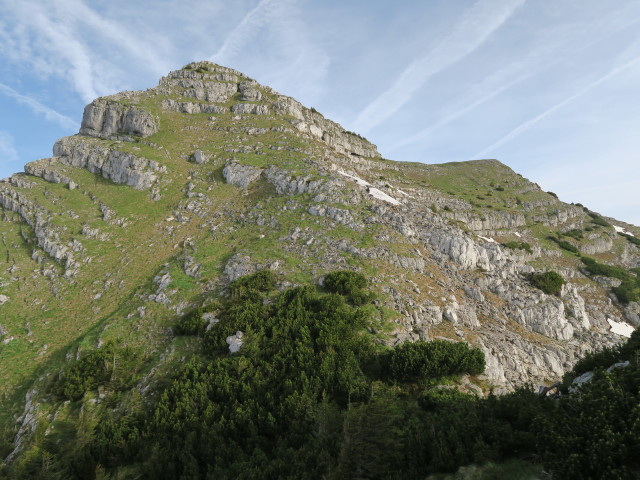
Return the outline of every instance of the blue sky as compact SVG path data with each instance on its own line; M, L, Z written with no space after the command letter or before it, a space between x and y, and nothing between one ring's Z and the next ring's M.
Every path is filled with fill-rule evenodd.
M155 86L161 76L194 60L207 59L236 69L296 99L376 143L384 157L396 160L435 163L495 157L567 202L579 202L603 214L640 225L640 4L637 0L433 0L425 1L327 0L141 1L91 2L87 0L0 0L0 178L21 170L26 162L49 156L55 139L77 132L84 105L97 96Z

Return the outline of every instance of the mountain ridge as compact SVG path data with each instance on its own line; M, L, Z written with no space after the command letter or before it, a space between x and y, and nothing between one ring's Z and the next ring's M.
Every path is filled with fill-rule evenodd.
M329 270L352 269L368 275L380 297L380 342L390 345L442 337L472 343L483 350L488 365L482 381L502 389L557 379L586 352L619 343L622 337L611 332L611 322L640 325L638 301L623 302L612 293L625 279L590 273L580 254L596 256L597 262L622 268L633 282L640 260L638 228L562 202L495 159L434 165L395 162L381 158L375 145L315 112L234 70L200 61L163 77L158 86L141 92L125 92L95 100L85 108L80 134L56 141L51 158L28 163L23 172L0 182L2 250L6 268L0 271L2 389L11 407L0 421L7 423L19 418L24 443L35 429L34 419L54 416L61 406L46 396L43 385L67 359L77 358L83 350L117 340L143 352L150 366L143 384L192 351L192 345L175 337L172 330L178 318L224 295L230 281L268 267L288 279L281 285L319 283ZM530 274L555 270L567 281L558 295L544 293L530 284Z

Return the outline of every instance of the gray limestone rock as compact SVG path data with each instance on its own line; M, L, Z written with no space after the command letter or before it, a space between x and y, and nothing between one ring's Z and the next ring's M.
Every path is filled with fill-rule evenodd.
M205 163L209 161L209 158L200 150L196 150L193 155L193 161L197 164L201 164Z
M77 184L68 177L56 171L54 168L58 162L56 157L43 159L33 162L27 163L24 168L26 173L34 176L42 178L47 181L53 183L60 183L68 185L71 190L76 188Z
M226 343L228 344L230 353L237 353L241 348L244 342L243 338L245 334L241 331L237 331L234 335L228 336L226 339Z
M79 134L103 138L111 138L117 134L130 134L145 137L149 136L157 132L159 127L158 122L150 113L138 108L123 105L115 101L106 99L97 99L85 107L81 126Z
M56 142L54 146L54 153L56 161L62 164L77 167L85 168L91 172L100 175L117 183L130 185L139 190L149 189L158 180L158 174L166 172L166 168L154 161L100 145L83 142L81 137L64 137Z
M200 113L221 114L228 112L228 108L223 106L217 105L199 103L189 102L178 102L172 99L167 99L162 102L162 108L166 110L174 111L179 113L196 114Z
M263 171L262 169L256 167L245 165L233 161L226 164L223 170L223 175L227 183L242 189L246 189L249 185L257 180L261 175Z
M256 272L256 266L252 262L249 256L241 254L236 254L231 257L225 266L224 272L227 277L229 282L231 282L241 277Z
M246 103L242 103L240 104L236 104L231 107L231 112L237 114L252 114L265 115L269 114L269 109L266 105Z

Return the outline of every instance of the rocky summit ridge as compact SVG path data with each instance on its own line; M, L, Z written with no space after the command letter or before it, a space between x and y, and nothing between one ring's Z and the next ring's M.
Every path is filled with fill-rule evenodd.
M26 164L24 172L0 181L0 260L0 383L6 407L0 422L19 422L14 451L34 432L37 418L52 420L63 408L42 393L48 377L80 352L114 340L142 350L150 368L138 387L143 392L175 362L189 355L191 345L172 335L176 319L194 308L214 302L232 280L267 267L280 274L284 285L321 281L326 272L348 268L366 274L380 298L380 329L373 333L389 345L421 339L446 338L470 343L483 349L488 367L477 385L504 388L556 380L585 353L621 342L620 325L640 326L640 304L621 300L610 289L620 286L620 279L591 273L579 254L631 273L640 266L640 228L598 215L581 205L565 204L495 159L435 165L397 162L382 158L372 143L318 113L234 70L206 62L195 62L169 74L150 90L122 93L97 99L86 107L79 134L57 140L51 157ZM548 294L530 284L531 274L554 270L566 280L558 295Z

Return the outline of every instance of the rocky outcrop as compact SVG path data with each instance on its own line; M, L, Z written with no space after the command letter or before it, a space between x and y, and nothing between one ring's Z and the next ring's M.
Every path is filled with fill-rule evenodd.
M471 229L478 232L491 231L502 229L512 229L526 225L526 219L523 213L495 212L484 212L480 215L469 212L459 212L459 211L445 216L463 222Z
M158 179L158 174L166 172L166 168L154 161L127 153L95 143L84 142L81 137L64 137L56 142L54 146L54 160L63 164L87 169L94 174L98 174L116 183L129 185L139 190L149 189Z
M36 186L36 183L26 179L24 174L17 173L13 175L9 178L1 180L1 182L8 183L16 187L26 189L30 189Z
M261 175L263 170L259 168L242 164L235 162L228 162L223 169L223 175L227 183L242 189L246 189L249 185L257 180Z
M262 172L266 180L275 186L277 194L287 194L292 195L306 193L316 194L322 192L328 193L332 191L336 188L337 182L327 179L313 179L310 175L299 177L291 175L287 170L280 169L275 166L271 166ZM319 202L324 199L318 199Z
M498 247L492 248L482 246L475 243L471 238L451 232L441 231L431 231L428 240L430 244L442 253L448 255L450 259L464 269L482 268L488 270L495 268L498 262L502 260L502 255Z
M244 342L244 334L242 331L238 331L233 335L226 337L226 343L228 344L230 353L237 353L241 348Z
M101 99L97 99L85 107L81 126L79 134L108 139L115 136L125 134L143 137L147 137L157 132L159 127L159 122L147 111L131 106L126 106L113 100Z
M171 99L167 99L162 101L162 109L173 111L180 113L193 114L205 113L214 114L221 114L226 113L230 110L226 107L218 105L190 102L178 102Z
M76 188L77 184L70 178L56 171L54 167L57 162L58 161L54 158L40 160L26 164L24 168L26 173L42 178L47 181L53 183L61 183L67 185L72 190Z
M273 106L276 112L292 117L291 124L298 130L324 142L327 146L341 154L378 158L380 157L376 147L365 139L352 132L348 132L338 124L326 119L319 113L307 109L294 99L285 96L279 95Z
M539 298L537 302L528 302L515 313L515 318L524 326L534 332L559 340L570 340L573 336L575 330L565 317L564 304L561 299L551 296L544 296Z
M613 247L613 242L610 236L605 234L591 234L587 236L586 242L585 242L580 245L580 251L585 254L589 254L590 255L610 251Z
M265 105L256 104L248 103L239 103L241 104L236 104L231 107L231 112L235 114L246 114L269 115L269 108Z
M38 390L34 387L27 392L25 398L25 406L22 414L18 419L17 423L18 429L13 441L13 449L6 458L5 462L10 463L22 452L31 435L35 432L39 415L40 404L37 398Z
M74 249L72 245L66 245L61 241L60 236L56 228L49 222L50 214L47 210L40 206L35 204L18 192L7 188L4 189L0 188L0 206L10 211L18 213L26 223L33 228L38 246L64 267L66 276L73 276L77 271L78 263L74 257Z

